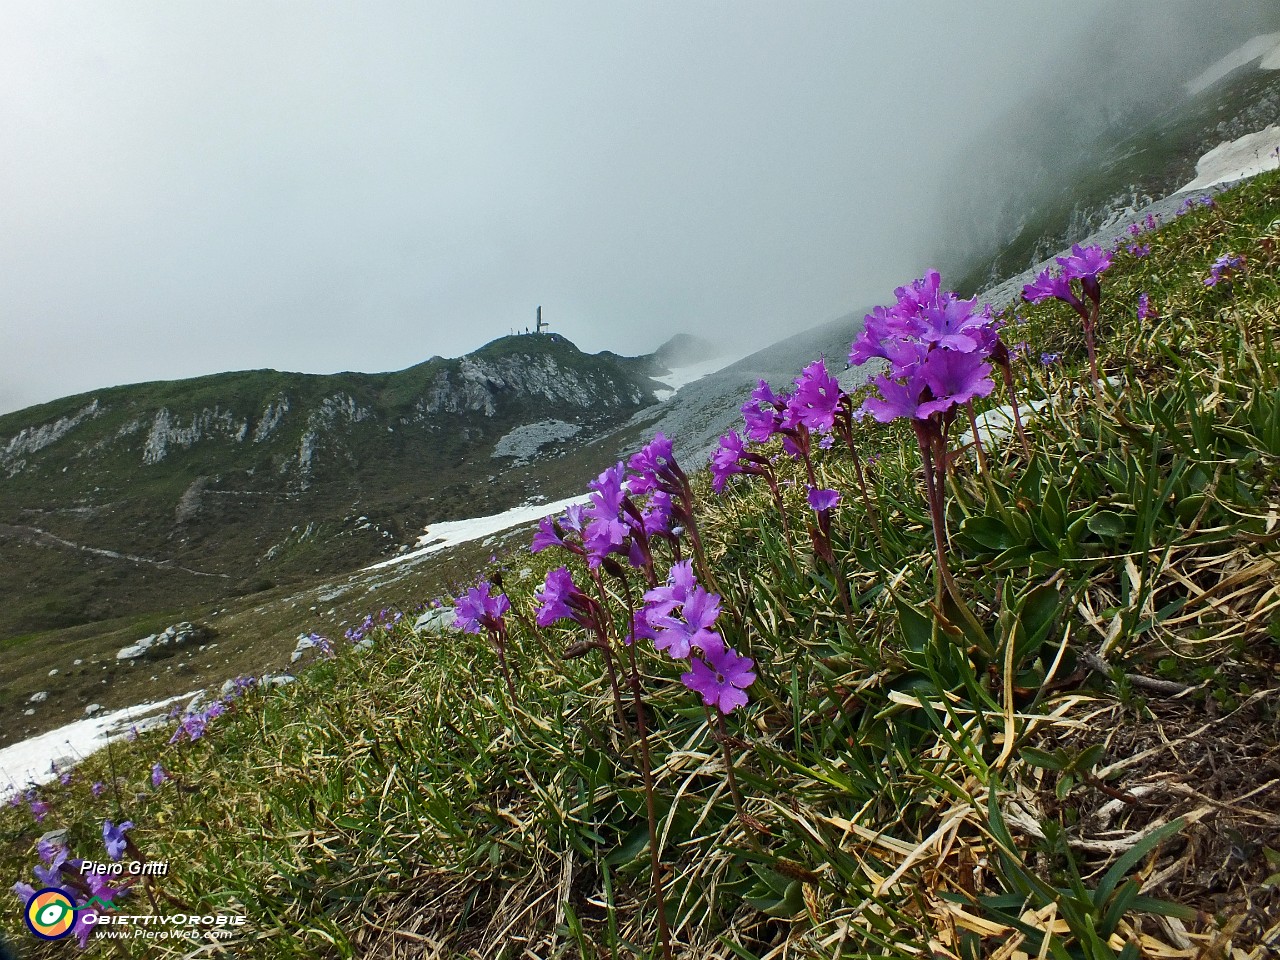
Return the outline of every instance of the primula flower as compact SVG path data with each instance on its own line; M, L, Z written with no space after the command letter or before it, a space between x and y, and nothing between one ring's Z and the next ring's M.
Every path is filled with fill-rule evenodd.
M1127 247L1127 251L1136 258L1144 258L1150 254L1150 245L1146 244L1131 244Z
M836 412L843 394L836 378L829 374L823 361L819 359L810 363L794 381L796 389L787 402L787 410L784 426L802 425L817 433L829 433L833 428Z
M1138 301L1137 314L1138 319L1145 320L1154 315L1151 308L1148 294L1144 292L1140 293Z
M94 797L99 797L106 789L105 784L101 781L95 781L91 787L91 792Z
M168 773L163 767L160 761L153 764L151 775L151 780L153 787L157 788L163 783L170 778Z
M839 503L840 497L839 492L833 489L822 489L810 486L807 493L807 499L812 509L820 513L831 510Z
M495 631L501 629L504 614L510 609L510 603L505 593L500 592L494 593L494 586L487 581L481 581L478 585L470 589L465 597L459 599L456 604L454 626L467 633L478 634L484 629Z
M62 884L61 868L68 862L69 852L66 847L60 844L53 844L41 841L37 849L43 863L36 865L33 869L34 874L44 887L56 887Z
M624 486L626 467L620 460L615 466L608 468L588 484L591 490L590 501L583 514L587 521L583 539L589 565L594 569L600 565L608 554L622 551L629 533L629 526L621 519L622 503L627 491Z
M705 652L701 658L693 658L689 672L682 674L681 679L687 688L701 695L704 703L726 714L739 707L745 706L748 701L746 690L756 679L753 660L740 654L730 647L722 647L718 650Z
M1221 280L1228 278L1233 271L1243 265L1243 258L1232 254L1227 254L1218 258L1211 267L1211 275L1203 281L1205 287L1215 287Z
M1038 303L1046 299L1055 298L1068 303L1077 308L1083 307L1082 303L1072 290L1069 278L1055 274L1049 267L1039 274L1034 282L1024 286L1022 295L1025 300L1032 303Z
M745 433L750 440L759 443L765 443L781 428L787 397L785 393L781 396L775 394L767 382L762 379L748 401L740 408L746 422Z
M649 623L658 629L654 647L674 659L684 659L690 656L691 648L695 647L707 653L724 645L720 635L711 629L720 613L720 597L700 586L694 586L681 607L682 621L668 615L655 615L651 612L648 616Z
M36 823L40 823L44 820L50 809L50 805L43 801L35 800L30 802L30 811L33 816Z
M660 432L654 436L653 440L630 458L628 465L635 475L628 482L629 491L636 496L658 489L670 490L675 478L673 474L676 467L672 441Z
M1042 352L1040 356L1040 361L1042 365L1047 367L1056 363L1061 359L1061 353L1057 352Z
M650 622L657 622L659 618L665 617L672 613L676 606L683 604L697 585L696 577L692 568L692 560L686 559L675 564L669 569L667 585L648 590L643 597L649 613Z
M103 826L103 835L105 848L112 861L119 861L127 848L128 840L125 835L128 830L132 829L134 825L132 821L125 821L117 826L109 820L105 820Z
M585 621L589 607L585 594L576 586L569 571L565 566L548 571L543 587L536 592L539 605L536 615L536 621L539 626L548 626L562 619L569 618L581 623Z
M918 370L901 383L882 374L870 381L880 394L868 396L864 404L864 409L876 420L881 423L888 423L899 418L916 419L928 419L929 413L921 411L924 390L928 386Z
M742 473L742 458L746 452L746 444L736 430L731 430L721 436L721 442L712 455L712 489L719 493L724 493L724 488L731 476Z
M1063 267L1063 279L1096 280L1097 276L1108 269L1111 263L1111 253L1098 245L1083 247L1077 243L1072 246L1070 256L1056 258L1057 263Z
M946 350L933 351L920 371L934 398L920 405L917 416L944 412L955 406L962 406L977 398L989 395L994 388L990 366L979 353L962 353Z

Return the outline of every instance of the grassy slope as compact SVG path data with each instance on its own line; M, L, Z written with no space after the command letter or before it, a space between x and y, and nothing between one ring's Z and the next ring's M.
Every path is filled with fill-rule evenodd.
M760 664L751 707L731 717L729 745L751 822L736 818L719 746L669 660L640 650L653 724L668 901L682 957L989 956L1263 956L1280 908L1270 857L1280 848L1280 676L1280 527L1280 286L1280 176L1266 175L1155 233L1147 260L1120 255L1104 283L1103 366L1124 388L1095 399L1086 387L1081 340L1065 307L1030 308L1020 338L1065 355L1060 366L1021 368L1023 398L1049 401L1033 424L1030 457L1013 440L993 448L990 479L961 463L949 501L953 567L985 636L956 629L955 609L932 609L931 535L913 447L904 433L866 426L862 440L885 540L877 546L845 455L833 450L820 464L824 482L846 491L834 522L837 549L857 600L847 614L809 552L801 490L789 490L790 542L764 490L741 480L719 499L703 489L703 525L726 604L725 636ZM243 699L198 743L169 748L160 734L114 751L115 791L94 801L87 783L111 777L106 756L90 758L69 788L44 791L77 850L96 857L102 818L131 819L145 855L172 863L159 895L201 911L244 912L251 920L244 940L208 950L233 957L655 956L638 761L618 734L595 656L564 662L554 653L580 637L572 629L514 630L509 656L519 669L516 702L509 702L483 638L423 635L401 627L380 633L372 652L344 649L289 688ZM39 828L22 809L0 816L5 874L28 876ZM554 557L511 557L505 580L518 612L532 609L532 589ZM1227 286L1204 288L1210 262L1227 251L1247 255L1250 269ZM152 791L146 773L159 757L175 780ZM1161 317L1139 324L1133 306L1146 290ZM152 941L130 956L179 955Z

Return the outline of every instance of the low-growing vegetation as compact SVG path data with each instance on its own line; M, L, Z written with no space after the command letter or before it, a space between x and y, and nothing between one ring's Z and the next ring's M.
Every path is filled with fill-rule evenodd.
M19 795L0 818L4 868L23 886L4 908L8 928L20 931L23 901L44 880L142 912L246 916L229 938L107 940L83 911L76 922L89 948L131 956L343 957L1074 958L1266 958L1280 941L1280 514L1280 175L1269 174L1103 249L1077 249L999 315L944 293L929 275L870 317L850 360L884 364L868 389L849 397L817 362L788 391L763 385L744 406L744 434L725 437L709 471L685 471L660 438L592 483L592 501L541 527L532 552L497 557L429 628L389 612L316 645L321 656L295 683L269 689L245 684L163 733L149 733L84 762L55 785ZM169 863L169 874L91 889L62 864L111 857ZM33 957L69 949L29 939Z

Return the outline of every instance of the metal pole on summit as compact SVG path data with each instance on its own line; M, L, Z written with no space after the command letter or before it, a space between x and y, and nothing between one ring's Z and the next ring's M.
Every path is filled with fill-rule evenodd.
M537 308L535 332L541 334L544 330L549 329L549 324L544 322L542 318L542 308L539 304Z

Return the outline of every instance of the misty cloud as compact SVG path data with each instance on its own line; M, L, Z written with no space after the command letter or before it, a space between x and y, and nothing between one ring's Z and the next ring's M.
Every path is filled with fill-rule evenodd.
M1107 0L878 3L450 4L381 3L57 4L11 1L0 16L0 199L6 226L0 237L0 411L112 384L259 367L314 371L399 369L435 354L456 355L531 322L538 303L555 329L589 350L649 351L678 330L754 347L880 299L948 250L938 196L982 172L978 157L1002 136L1041 137L1043 131L999 128L1031 91L1076 84L1104 113L1154 101L1275 16L1262 3L1142 2L1119 14Z

